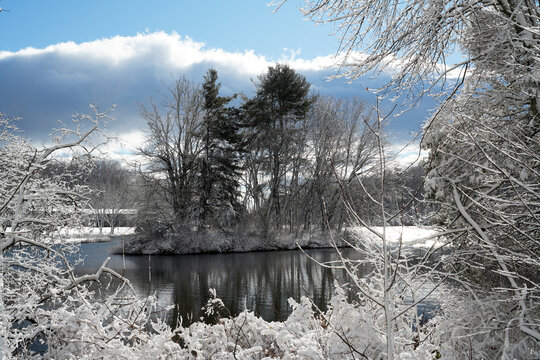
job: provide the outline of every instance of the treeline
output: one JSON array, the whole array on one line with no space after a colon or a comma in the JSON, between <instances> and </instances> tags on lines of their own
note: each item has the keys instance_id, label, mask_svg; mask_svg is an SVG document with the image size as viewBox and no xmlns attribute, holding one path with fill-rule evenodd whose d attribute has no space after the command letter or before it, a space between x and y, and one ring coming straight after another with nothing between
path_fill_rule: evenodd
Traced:
<instances>
[{"instance_id":1,"label":"treeline","mask_svg":"<svg viewBox=\"0 0 540 360\"><path fill-rule=\"evenodd\" d=\"M138 165L142 189L138 217L138 231L152 237L217 229L226 232L249 232L269 242L277 235L286 233L296 236L305 231L325 231L329 228L341 229L350 216L342 200L347 199L372 226L380 223L380 216L367 199L367 193L378 188L380 176L376 162L376 138L373 133L374 117L361 99L339 99L313 95L308 81L286 65L276 65L260 76L255 85L255 95L250 98L240 94L226 97L221 95L217 72L210 68L200 86L182 77L174 81L160 102L141 107L141 115L147 122L146 144L138 152L145 160ZM416 220L424 210L414 198L420 199L423 170L417 166L404 171L386 169L387 189L385 196L390 198L388 210L400 214L394 220L410 223Z\"/></svg>"},{"instance_id":2,"label":"treeline","mask_svg":"<svg viewBox=\"0 0 540 360\"><path fill-rule=\"evenodd\" d=\"M382 225L380 209L370 200L370 196L380 197L380 179L375 119L369 107L360 98L340 99L314 95L307 80L286 65L275 65L259 77L253 97L249 98L241 94L221 96L217 71L209 69L202 84L196 84L183 77L176 79L158 102L140 108L140 114L147 122L146 141L138 153L138 164L122 164L116 161L99 159L78 159L68 163L55 159L48 162L43 174L68 184L88 186L89 198L88 224L114 233L116 226L136 226L141 236L151 239L211 231L233 234L245 233L269 245L284 234L295 240L306 233L325 233L329 228L340 230L350 221L351 209L368 225ZM423 198L424 169L418 165L403 170L393 166L385 169L385 201L387 213L393 214L388 223L409 225L421 223L427 211ZM78 174L77 178L71 178L69 174Z\"/></svg>"},{"instance_id":3,"label":"treeline","mask_svg":"<svg viewBox=\"0 0 540 360\"><path fill-rule=\"evenodd\" d=\"M81 209L81 216L85 216L85 225L99 228L100 234L106 226L110 234L113 235L117 226L134 226L141 190L142 192L141 180L136 171L128 164L122 164L118 161L108 159L87 157L83 158L74 157L68 161L61 158L53 158L48 160L40 173L44 178L53 180L71 189L75 187L84 187L88 208Z\"/></svg>"}]
</instances>

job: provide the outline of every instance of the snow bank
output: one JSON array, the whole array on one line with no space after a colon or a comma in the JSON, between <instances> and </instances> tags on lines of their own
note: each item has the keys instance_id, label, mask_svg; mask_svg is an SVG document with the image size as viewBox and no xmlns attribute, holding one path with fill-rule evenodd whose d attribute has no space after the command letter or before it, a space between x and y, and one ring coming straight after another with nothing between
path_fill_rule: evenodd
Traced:
<instances>
[{"instance_id":1,"label":"snow bank","mask_svg":"<svg viewBox=\"0 0 540 360\"><path fill-rule=\"evenodd\" d=\"M114 227L114 234L111 234L111 227L103 227L101 233L98 227L82 227L80 228L67 228L61 229L58 233L62 243L84 243L99 242L110 241L110 236L120 236L131 235L135 233L135 227Z\"/></svg>"},{"instance_id":2,"label":"snow bank","mask_svg":"<svg viewBox=\"0 0 540 360\"><path fill-rule=\"evenodd\" d=\"M438 247L445 245L446 243L441 233L437 228L431 227L409 226L386 226L386 239L390 245L398 245L401 239L403 245L411 247L424 248L429 248L433 246ZM351 227L347 229L351 234L361 239L367 236L375 240L377 236L373 231L382 234L383 230L383 227L375 226L369 229L365 227Z\"/></svg>"}]
</instances>

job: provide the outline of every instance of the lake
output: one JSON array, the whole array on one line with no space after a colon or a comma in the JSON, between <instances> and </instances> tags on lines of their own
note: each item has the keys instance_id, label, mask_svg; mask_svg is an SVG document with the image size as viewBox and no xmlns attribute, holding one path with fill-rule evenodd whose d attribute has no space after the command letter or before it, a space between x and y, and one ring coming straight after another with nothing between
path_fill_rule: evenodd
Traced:
<instances>
[{"instance_id":1,"label":"lake","mask_svg":"<svg viewBox=\"0 0 540 360\"><path fill-rule=\"evenodd\" d=\"M77 267L77 273L94 273L107 257L112 257L109 266L120 273L124 272L140 295L155 294L159 303L163 307L174 304L176 309L170 314L174 326L177 317L181 315L186 325L191 319L198 320L202 315L201 310L210 296L209 291L213 287L233 316L247 308L268 321L285 320L291 311L287 299L292 298L298 301L302 295L310 297L318 307L324 310L333 292L335 279L344 283L345 277L343 270L325 268L308 258L306 254L320 262L326 262L338 260L334 249L307 249L305 254L299 250L220 254L139 256L126 256L110 254L112 249L121 245L121 239L107 243L81 244L80 251L85 262ZM342 249L345 255L353 258L356 254L350 249Z\"/></svg>"}]
</instances>

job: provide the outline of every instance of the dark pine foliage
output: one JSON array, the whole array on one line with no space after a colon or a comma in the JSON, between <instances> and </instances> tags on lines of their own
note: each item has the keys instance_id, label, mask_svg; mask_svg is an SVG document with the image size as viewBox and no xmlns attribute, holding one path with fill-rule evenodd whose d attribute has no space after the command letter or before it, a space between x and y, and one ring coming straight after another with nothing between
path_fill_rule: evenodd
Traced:
<instances>
[{"instance_id":1,"label":"dark pine foliage","mask_svg":"<svg viewBox=\"0 0 540 360\"><path fill-rule=\"evenodd\" d=\"M263 167L269 175L269 181L270 199L262 217L264 231L267 231L272 223L275 228L280 229L282 221L282 198L280 188L294 154L299 153L299 139L303 130L307 114L313 102L313 97L309 97L310 84L305 77L297 73L287 65L278 64L274 67L269 67L267 72L259 77L256 96L245 104L245 108L251 130L250 142L252 151L256 148L262 155ZM269 218L273 212L274 219Z\"/></svg>"},{"instance_id":2,"label":"dark pine foliage","mask_svg":"<svg viewBox=\"0 0 540 360\"><path fill-rule=\"evenodd\" d=\"M238 110L228 105L234 97L225 97L219 96L220 85L217 81L218 75L216 69L208 69L202 88L204 100L204 117L201 136L203 140L203 155L200 160L200 175L198 183L199 189L199 219L202 226L206 225L214 220L220 221L227 220L239 213L240 208L239 200L239 179L241 175L240 159L241 145L241 137L239 133L240 128Z\"/></svg>"}]
</instances>

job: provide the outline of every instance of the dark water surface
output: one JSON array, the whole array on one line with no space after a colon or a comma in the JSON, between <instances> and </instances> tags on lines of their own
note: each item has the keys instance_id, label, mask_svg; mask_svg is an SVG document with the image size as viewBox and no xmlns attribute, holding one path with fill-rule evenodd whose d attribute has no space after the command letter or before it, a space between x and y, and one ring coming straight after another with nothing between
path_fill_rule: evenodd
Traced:
<instances>
[{"instance_id":1,"label":"dark water surface","mask_svg":"<svg viewBox=\"0 0 540 360\"><path fill-rule=\"evenodd\" d=\"M85 260L78 268L78 272L91 273L97 271L102 263L108 257L112 257L109 266L120 273L124 272L140 295L156 294L160 305L165 306L176 304L176 309L170 315L172 319L181 316L185 321L191 319L197 320L202 315L201 310L209 297L209 290L213 287L233 316L247 308L268 321L285 320L291 311L287 299L292 298L298 301L301 296L309 296L320 309L325 310L334 288L335 279L343 282L345 278L342 270L323 268L299 250L222 254L187 255L131 256L114 255L110 253L111 249L121 245L121 239L108 243L82 244L80 251ZM334 249L306 249L307 254L321 262L328 262L338 259ZM345 254L351 257L355 255L350 249L344 249Z\"/></svg>"}]
</instances>

